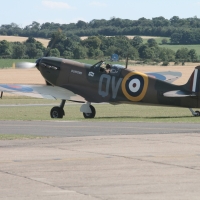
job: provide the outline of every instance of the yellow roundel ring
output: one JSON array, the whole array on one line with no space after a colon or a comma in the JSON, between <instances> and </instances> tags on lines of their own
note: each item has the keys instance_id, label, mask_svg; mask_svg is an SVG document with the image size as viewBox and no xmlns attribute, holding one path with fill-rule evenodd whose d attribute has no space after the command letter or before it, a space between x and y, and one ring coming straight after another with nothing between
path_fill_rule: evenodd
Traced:
<instances>
[{"instance_id":1,"label":"yellow roundel ring","mask_svg":"<svg viewBox=\"0 0 200 200\"><path fill-rule=\"evenodd\" d=\"M137 102L142 100L144 97L146 93L148 86L148 76L145 74L138 72L129 72L124 78L122 82L122 91L126 98L130 100L131 101Z\"/></svg>"}]
</instances>

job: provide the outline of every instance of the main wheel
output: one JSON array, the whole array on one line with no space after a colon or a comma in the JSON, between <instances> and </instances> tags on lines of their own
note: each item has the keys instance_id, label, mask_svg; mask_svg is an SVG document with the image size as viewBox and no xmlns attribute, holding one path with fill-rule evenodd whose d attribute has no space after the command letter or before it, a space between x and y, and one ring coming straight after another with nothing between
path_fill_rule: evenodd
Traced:
<instances>
[{"instance_id":1,"label":"main wheel","mask_svg":"<svg viewBox=\"0 0 200 200\"><path fill-rule=\"evenodd\" d=\"M90 108L92 112L93 113L83 113L84 118L94 118L96 114L96 112L95 108L91 105L90 104Z\"/></svg>"},{"instance_id":2,"label":"main wheel","mask_svg":"<svg viewBox=\"0 0 200 200\"><path fill-rule=\"evenodd\" d=\"M64 110L62 108L58 107L53 107L51 110L50 114L51 118L63 118L64 114Z\"/></svg>"},{"instance_id":3,"label":"main wheel","mask_svg":"<svg viewBox=\"0 0 200 200\"><path fill-rule=\"evenodd\" d=\"M196 115L194 115L199 117L200 116L200 112L199 111L195 111L195 112Z\"/></svg>"}]
</instances>

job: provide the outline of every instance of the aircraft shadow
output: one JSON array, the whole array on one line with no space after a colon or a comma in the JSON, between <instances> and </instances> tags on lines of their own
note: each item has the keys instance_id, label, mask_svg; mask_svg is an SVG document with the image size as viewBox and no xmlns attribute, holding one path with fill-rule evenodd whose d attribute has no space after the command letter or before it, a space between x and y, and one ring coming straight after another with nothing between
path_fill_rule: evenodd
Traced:
<instances>
[{"instance_id":1,"label":"aircraft shadow","mask_svg":"<svg viewBox=\"0 0 200 200\"><path fill-rule=\"evenodd\" d=\"M190 118L195 116L171 116L173 117L169 116L165 116L153 117L145 117L129 116L117 116L113 117L96 117L93 119L175 119Z\"/></svg>"}]
</instances>

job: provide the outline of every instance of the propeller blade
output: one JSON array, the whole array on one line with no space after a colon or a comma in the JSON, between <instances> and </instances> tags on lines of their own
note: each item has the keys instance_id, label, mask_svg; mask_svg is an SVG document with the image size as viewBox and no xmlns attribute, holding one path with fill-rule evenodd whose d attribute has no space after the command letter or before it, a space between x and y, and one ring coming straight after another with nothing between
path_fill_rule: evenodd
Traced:
<instances>
[{"instance_id":1,"label":"propeller blade","mask_svg":"<svg viewBox=\"0 0 200 200\"><path fill-rule=\"evenodd\" d=\"M51 49L53 49L55 44L56 43L58 39L60 34L61 34L62 30L61 29L57 29L59 30L53 34L52 37L51 41L50 41L48 46L47 47L47 51L44 57L48 57L50 54Z\"/></svg>"},{"instance_id":2,"label":"propeller blade","mask_svg":"<svg viewBox=\"0 0 200 200\"><path fill-rule=\"evenodd\" d=\"M126 69L128 66L128 56L127 54L126 61Z\"/></svg>"},{"instance_id":3,"label":"propeller blade","mask_svg":"<svg viewBox=\"0 0 200 200\"><path fill-rule=\"evenodd\" d=\"M30 69L36 67L36 63L24 62L18 62L20 63L16 63L15 66L16 69Z\"/></svg>"}]
</instances>

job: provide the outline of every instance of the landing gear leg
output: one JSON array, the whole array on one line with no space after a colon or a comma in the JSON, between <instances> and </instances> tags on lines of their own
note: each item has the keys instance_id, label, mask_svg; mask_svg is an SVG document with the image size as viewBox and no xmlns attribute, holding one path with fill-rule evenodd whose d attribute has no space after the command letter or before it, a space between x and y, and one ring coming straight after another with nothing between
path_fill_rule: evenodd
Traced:
<instances>
[{"instance_id":1,"label":"landing gear leg","mask_svg":"<svg viewBox=\"0 0 200 200\"><path fill-rule=\"evenodd\" d=\"M66 100L62 100L62 101L59 107L57 106L52 108L50 114L51 118L63 118L64 114L65 116L64 108L63 110Z\"/></svg>"},{"instance_id":2,"label":"landing gear leg","mask_svg":"<svg viewBox=\"0 0 200 200\"><path fill-rule=\"evenodd\" d=\"M191 111L192 115L196 117L199 116L200 116L200 112L198 111L193 111L193 109L191 108L188 109Z\"/></svg>"}]
</instances>

